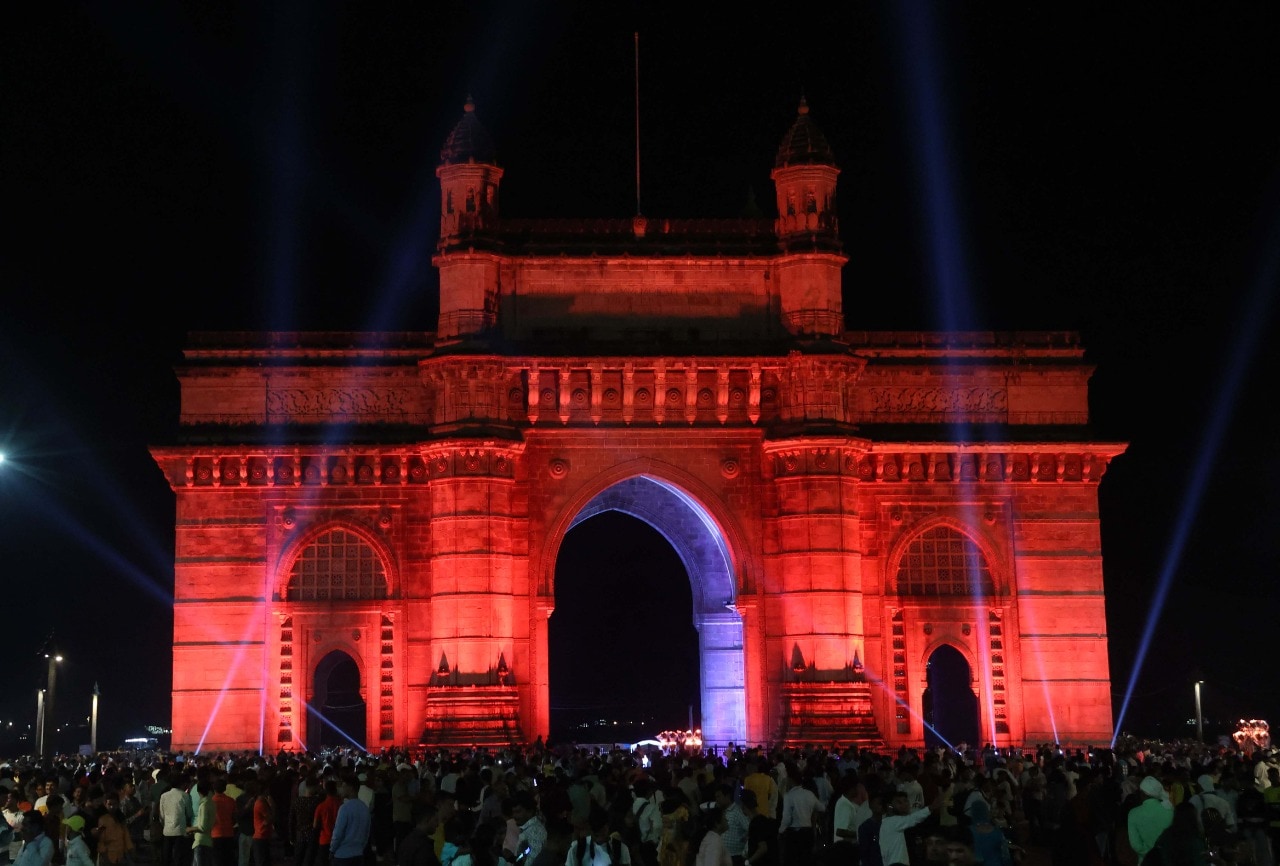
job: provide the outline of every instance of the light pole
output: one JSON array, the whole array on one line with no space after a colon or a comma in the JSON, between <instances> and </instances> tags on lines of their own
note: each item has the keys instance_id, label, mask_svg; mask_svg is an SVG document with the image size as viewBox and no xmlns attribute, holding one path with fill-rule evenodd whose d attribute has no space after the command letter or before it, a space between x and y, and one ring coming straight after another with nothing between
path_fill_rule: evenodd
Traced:
<instances>
[{"instance_id":1,"label":"light pole","mask_svg":"<svg viewBox=\"0 0 1280 866\"><path fill-rule=\"evenodd\" d=\"M35 733L36 739L36 753L39 757L44 755L44 739L45 689L37 689L37 706L36 729Z\"/></svg>"},{"instance_id":2,"label":"light pole","mask_svg":"<svg viewBox=\"0 0 1280 866\"><path fill-rule=\"evenodd\" d=\"M98 718L99 698L100 694L97 681L95 682L93 691L90 732L91 746L90 744L91 752L95 757L97 754L97 734Z\"/></svg>"},{"instance_id":3,"label":"light pole","mask_svg":"<svg viewBox=\"0 0 1280 866\"><path fill-rule=\"evenodd\" d=\"M1197 680L1195 683L1195 702L1196 724L1197 740L1203 742L1203 723L1201 697L1201 688L1203 681Z\"/></svg>"},{"instance_id":4,"label":"light pole","mask_svg":"<svg viewBox=\"0 0 1280 866\"><path fill-rule=\"evenodd\" d=\"M46 654L48 661L47 686L43 703L42 723L40 735L40 756L44 757L53 751L52 739L50 735L55 703L57 663L62 662L62 656L54 650Z\"/></svg>"}]
</instances>

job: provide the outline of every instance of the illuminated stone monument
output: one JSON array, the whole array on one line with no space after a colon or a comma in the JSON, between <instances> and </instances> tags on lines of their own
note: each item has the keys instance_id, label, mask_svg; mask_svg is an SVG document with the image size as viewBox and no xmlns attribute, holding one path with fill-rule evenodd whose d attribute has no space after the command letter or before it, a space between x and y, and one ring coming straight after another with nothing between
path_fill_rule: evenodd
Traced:
<instances>
[{"instance_id":1,"label":"illuminated stone monument","mask_svg":"<svg viewBox=\"0 0 1280 866\"><path fill-rule=\"evenodd\" d=\"M998 743L1110 741L1112 729L1097 490L1107 464L1124 446L1087 439L1089 367L1073 333L886 333L846 327L835 202L838 166L804 105L775 155L776 219L507 220L499 214L500 166L470 103L440 154L439 322L435 333L192 334L181 368L181 437L152 451L176 495L173 747L295 749L319 742L309 706L347 714L364 746L501 744L549 734L548 620L554 611L556 555L568 530L601 511L618 510L655 526L680 554L692 584L701 663L701 725L705 741L921 744L930 717L943 735ZM972 709L940 721L935 706L943 689L969 697Z\"/></svg>"}]
</instances>

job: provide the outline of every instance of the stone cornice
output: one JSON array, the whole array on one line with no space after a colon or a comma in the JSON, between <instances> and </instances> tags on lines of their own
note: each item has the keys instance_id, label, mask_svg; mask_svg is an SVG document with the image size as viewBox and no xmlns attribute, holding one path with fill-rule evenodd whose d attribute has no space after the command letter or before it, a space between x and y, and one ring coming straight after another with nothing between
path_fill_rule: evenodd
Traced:
<instances>
[{"instance_id":1,"label":"stone cornice","mask_svg":"<svg viewBox=\"0 0 1280 866\"><path fill-rule=\"evenodd\" d=\"M304 488L350 488L418 485L442 478L463 476L513 479L515 466L524 447L522 443L479 441L471 442L443 442L401 447L367 447L321 448L241 446L198 447L153 447L152 454L173 490L197 489Z\"/></svg>"},{"instance_id":2,"label":"stone cornice","mask_svg":"<svg viewBox=\"0 0 1280 866\"><path fill-rule=\"evenodd\" d=\"M1098 483L1112 459L1125 451L1126 446L1119 443L997 443L975 444L922 443L874 443L854 438L831 437L812 439L773 440L764 444L765 455L771 462L774 476L839 475L870 483Z\"/></svg>"}]
</instances>

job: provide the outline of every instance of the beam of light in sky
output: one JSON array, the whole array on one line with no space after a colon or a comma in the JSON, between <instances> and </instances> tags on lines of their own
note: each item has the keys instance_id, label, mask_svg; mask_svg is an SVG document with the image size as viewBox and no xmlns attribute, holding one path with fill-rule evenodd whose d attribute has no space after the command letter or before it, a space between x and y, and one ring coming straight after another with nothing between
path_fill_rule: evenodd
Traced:
<instances>
[{"instance_id":1,"label":"beam of light in sky","mask_svg":"<svg viewBox=\"0 0 1280 866\"><path fill-rule=\"evenodd\" d=\"M270 186L267 198L267 279L271 302L270 321L273 329L290 330L297 328L296 313L298 302L298 267L301 255L299 229L305 183L308 172L303 136L307 78L306 54L302 44L311 28L297 18L305 14L303 4L285 4L274 10L271 67L267 80L276 83L268 97L271 101L269 133L266 143L266 172Z\"/></svg>"},{"instance_id":2,"label":"beam of light in sky","mask_svg":"<svg viewBox=\"0 0 1280 866\"><path fill-rule=\"evenodd\" d=\"M76 434L83 425L73 414L61 415L63 408L52 397L46 402L56 424L56 433L40 429L13 434L40 444L36 450L24 449L20 458L11 459L4 472L19 488L14 494L23 497L21 502L44 505L54 527L74 527L86 544L150 594L167 605L173 601L167 590L173 565L171 552L159 546L148 532L149 517L122 493L136 488L136 480L126 477L112 477L103 471L104 463L100 449L85 444ZM166 575L164 580L154 581L110 548L100 535L76 520L71 511L56 501L59 495L77 505L83 505L90 497L69 490L67 478L74 470L81 484L88 480L93 495L103 498L110 506L108 512L118 518L121 529L137 538L138 546L150 561L151 572ZM58 393L56 386L33 383L51 395ZM51 447L49 443L70 440L67 446ZM75 461L76 469L69 469L67 461Z\"/></svg>"},{"instance_id":3,"label":"beam of light in sky","mask_svg":"<svg viewBox=\"0 0 1280 866\"><path fill-rule=\"evenodd\" d=\"M433 171L428 177L420 179L411 203L411 211L389 251L389 259L369 325L371 331L394 330L394 324L401 319L416 295L423 291L423 283L427 276L440 222L440 194L435 188Z\"/></svg>"},{"instance_id":4,"label":"beam of light in sky","mask_svg":"<svg viewBox=\"0 0 1280 866\"><path fill-rule=\"evenodd\" d=\"M1217 456L1226 433L1244 380L1259 344L1264 328L1269 326L1269 316L1280 275L1280 206L1274 201L1260 248L1260 261L1235 334L1223 379L1216 393L1198 452L1200 459L1190 461L1193 468L1173 529L1152 602L1149 607L1140 643L1113 732L1112 748L1121 733L1123 722L1131 701L1186 543L1198 513L1200 504L1216 464Z\"/></svg>"},{"instance_id":5,"label":"beam of light in sky","mask_svg":"<svg viewBox=\"0 0 1280 866\"><path fill-rule=\"evenodd\" d=\"M50 526L55 527L58 535L74 541L87 549L112 571L124 577L155 600L167 607L173 605L173 596L163 583L134 564L64 507L45 490L21 484L22 478L14 478L16 488L27 487L19 494L30 510L46 515ZM11 460L4 466L6 473L10 473L20 466L20 462ZM165 559L161 553L152 550L152 555L158 559ZM143 539L149 545L151 540Z\"/></svg>"},{"instance_id":6,"label":"beam of light in sky","mask_svg":"<svg viewBox=\"0 0 1280 866\"><path fill-rule=\"evenodd\" d=\"M938 56L932 16L934 5L924 0L904 0L890 5L899 28L900 47L897 53L901 75L907 88L911 147L919 180L921 200L918 204L928 245L929 280L933 290L939 328L947 331L970 330L976 326L969 289L964 235L957 212L954 169L950 156L955 151L947 133L945 100L936 61Z\"/></svg>"}]
</instances>

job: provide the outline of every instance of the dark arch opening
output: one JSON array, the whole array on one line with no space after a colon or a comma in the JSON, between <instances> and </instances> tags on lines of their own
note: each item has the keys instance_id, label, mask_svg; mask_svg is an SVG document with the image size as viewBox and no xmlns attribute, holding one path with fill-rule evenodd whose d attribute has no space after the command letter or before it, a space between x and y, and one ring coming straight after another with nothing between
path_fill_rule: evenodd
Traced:
<instances>
[{"instance_id":1,"label":"dark arch opening","mask_svg":"<svg viewBox=\"0 0 1280 866\"><path fill-rule=\"evenodd\" d=\"M689 576L674 548L661 534L643 521L616 511L606 511L579 523L565 535L556 563L555 609L548 626L549 680L551 741L589 743L635 742L667 729L686 729L691 707L695 726L701 725L699 639L693 624L693 599Z\"/></svg>"},{"instance_id":2,"label":"dark arch opening","mask_svg":"<svg viewBox=\"0 0 1280 866\"><path fill-rule=\"evenodd\" d=\"M313 680L313 698L308 708L308 749L313 750L330 746L357 746L364 749L366 729L366 705L360 693L361 680L358 666L351 656L339 650L329 652L317 665Z\"/></svg>"},{"instance_id":3,"label":"dark arch opening","mask_svg":"<svg viewBox=\"0 0 1280 866\"><path fill-rule=\"evenodd\" d=\"M927 662L927 684L922 701L926 725L925 732L926 749L943 745L958 747L962 742L972 747L978 746L979 726L978 699L971 687L971 669L963 654L954 647L944 644L936 649Z\"/></svg>"}]
</instances>

